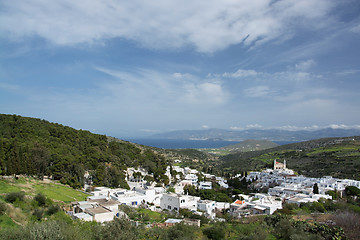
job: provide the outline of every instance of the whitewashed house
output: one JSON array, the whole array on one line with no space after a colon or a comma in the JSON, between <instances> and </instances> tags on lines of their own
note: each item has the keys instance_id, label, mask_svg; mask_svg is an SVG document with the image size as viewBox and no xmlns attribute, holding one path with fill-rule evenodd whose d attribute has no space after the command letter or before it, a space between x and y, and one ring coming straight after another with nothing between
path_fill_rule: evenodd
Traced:
<instances>
[{"instance_id":1,"label":"whitewashed house","mask_svg":"<svg viewBox=\"0 0 360 240\"><path fill-rule=\"evenodd\" d=\"M166 210L179 212L180 209L183 208L196 211L197 207L197 203L200 199L200 197L197 197L188 195L184 195L172 193L165 193L160 199L160 208Z\"/></svg>"},{"instance_id":2,"label":"whitewashed house","mask_svg":"<svg viewBox=\"0 0 360 240\"><path fill-rule=\"evenodd\" d=\"M212 182L208 181L201 181L199 184L199 189L204 190L208 190L212 189Z\"/></svg>"},{"instance_id":3,"label":"whitewashed house","mask_svg":"<svg viewBox=\"0 0 360 240\"><path fill-rule=\"evenodd\" d=\"M215 201L207 200L199 200L197 203L197 209L205 213L205 216L210 218L213 219L214 219L216 215L215 213L216 207L216 203Z\"/></svg>"},{"instance_id":4,"label":"whitewashed house","mask_svg":"<svg viewBox=\"0 0 360 240\"><path fill-rule=\"evenodd\" d=\"M185 176L185 180L191 181L192 186L193 185L197 185L198 180L198 176L194 174L188 174Z\"/></svg>"}]
</instances>

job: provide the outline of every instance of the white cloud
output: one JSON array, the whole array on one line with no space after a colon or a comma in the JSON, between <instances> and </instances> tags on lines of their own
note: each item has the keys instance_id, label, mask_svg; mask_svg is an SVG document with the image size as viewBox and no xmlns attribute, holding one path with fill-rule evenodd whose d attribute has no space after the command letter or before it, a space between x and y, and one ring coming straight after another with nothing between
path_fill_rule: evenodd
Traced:
<instances>
[{"instance_id":1,"label":"white cloud","mask_svg":"<svg viewBox=\"0 0 360 240\"><path fill-rule=\"evenodd\" d=\"M225 91L220 83L206 82L202 83L191 83L184 86L185 92L185 93L182 98L183 102L186 102L190 104L198 104L217 105L221 105L226 103L229 97L227 92Z\"/></svg>"},{"instance_id":2,"label":"white cloud","mask_svg":"<svg viewBox=\"0 0 360 240\"><path fill-rule=\"evenodd\" d=\"M302 127L300 126L288 125L284 125L286 126L274 127L274 129L284 130L293 131L308 130L308 131L317 130L321 129L322 128L317 125L307 126Z\"/></svg>"},{"instance_id":3,"label":"white cloud","mask_svg":"<svg viewBox=\"0 0 360 240\"><path fill-rule=\"evenodd\" d=\"M202 125L202 128L204 129L208 129L211 128L207 125Z\"/></svg>"},{"instance_id":4,"label":"white cloud","mask_svg":"<svg viewBox=\"0 0 360 240\"><path fill-rule=\"evenodd\" d=\"M259 73L254 70L248 70L240 69L235 72L233 73L227 73L227 72L222 74L223 77L240 78L247 77L252 77L256 76L262 73Z\"/></svg>"},{"instance_id":5,"label":"white cloud","mask_svg":"<svg viewBox=\"0 0 360 240\"><path fill-rule=\"evenodd\" d=\"M267 86L257 86L249 88L243 90L243 93L248 97L262 97L267 96L270 92L270 88Z\"/></svg>"},{"instance_id":6,"label":"white cloud","mask_svg":"<svg viewBox=\"0 0 360 240\"><path fill-rule=\"evenodd\" d=\"M207 79L204 80L190 74L184 73L180 73L168 74L146 69L136 69L134 73L118 71L97 67L97 70L114 77L121 81L108 82L102 85L102 88L116 96L123 99L132 99L133 102L144 102L144 104L154 103L152 104L180 106L181 105L190 107L195 105L197 106L208 107L222 105L228 101L229 95L222 85L220 81L212 82Z\"/></svg>"},{"instance_id":7,"label":"white cloud","mask_svg":"<svg viewBox=\"0 0 360 240\"><path fill-rule=\"evenodd\" d=\"M337 129L360 129L360 125L354 125L338 124L330 124L329 126L325 126L328 128Z\"/></svg>"},{"instance_id":8,"label":"white cloud","mask_svg":"<svg viewBox=\"0 0 360 240\"><path fill-rule=\"evenodd\" d=\"M300 62L295 65L295 69L298 71L306 71L308 70L315 65L316 65L316 62L314 60L310 59L309 60L303 61Z\"/></svg>"},{"instance_id":9,"label":"white cloud","mask_svg":"<svg viewBox=\"0 0 360 240\"><path fill-rule=\"evenodd\" d=\"M232 130L244 130L244 128L242 127L233 126L229 128Z\"/></svg>"},{"instance_id":10,"label":"white cloud","mask_svg":"<svg viewBox=\"0 0 360 240\"><path fill-rule=\"evenodd\" d=\"M277 1L263 0L250 2L246 0L204 1L166 1L162 0L144 1L137 0L129 1L66 0L58 1L34 0L25 1L18 0L2 1L0 19L1 24L0 29L1 35L14 39L19 39L30 36L39 36L55 44L62 45L91 44L114 38L123 38L136 41L145 47L156 48L176 48L193 45L198 52L212 52L226 48L231 45L242 43L249 46L261 44L276 39L286 39L291 35L296 27L316 28L323 27L328 23L328 14L335 3L329 0L309 0L295 1L291 0Z\"/></svg>"},{"instance_id":11,"label":"white cloud","mask_svg":"<svg viewBox=\"0 0 360 240\"><path fill-rule=\"evenodd\" d=\"M248 124L250 125L246 125L246 129L263 129L264 127L262 125L258 124Z\"/></svg>"},{"instance_id":12,"label":"white cloud","mask_svg":"<svg viewBox=\"0 0 360 240\"><path fill-rule=\"evenodd\" d=\"M360 33L360 24L359 24L355 26L350 29L352 32L356 33Z\"/></svg>"},{"instance_id":13,"label":"white cloud","mask_svg":"<svg viewBox=\"0 0 360 240\"><path fill-rule=\"evenodd\" d=\"M358 69L346 69L348 70L344 70L340 72L337 72L335 73L336 75L345 76L357 74L359 71L360 73L360 70Z\"/></svg>"}]
</instances>

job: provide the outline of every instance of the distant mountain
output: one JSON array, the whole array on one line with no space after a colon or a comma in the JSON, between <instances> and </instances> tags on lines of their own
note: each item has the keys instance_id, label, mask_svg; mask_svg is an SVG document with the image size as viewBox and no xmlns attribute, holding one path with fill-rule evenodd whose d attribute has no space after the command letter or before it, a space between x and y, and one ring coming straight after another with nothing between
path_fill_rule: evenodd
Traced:
<instances>
[{"instance_id":1,"label":"distant mountain","mask_svg":"<svg viewBox=\"0 0 360 240\"><path fill-rule=\"evenodd\" d=\"M196 140L218 140L239 141L243 141L247 139L265 140L274 141L303 141L322 138L337 137L344 137L351 136L360 135L360 129L341 129L325 128L320 130L310 131L302 130L298 131L294 131L274 129L267 129L263 130L259 129L237 130L212 129L200 130L182 130L162 133L150 136L150 138L165 139L173 139Z\"/></svg>"},{"instance_id":2,"label":"distant mountain","mask_svg":"<svg viewBox=\"0 0 360 240\"><path fill-rule=\"evenodd\" d=\"M254 151L263 150L276 147L280 145L271 141L265 140L257 140L249 139L236 144L234 144L224 147L220 148L233 152L241 152Z\"/></svg>"}]
</instances>

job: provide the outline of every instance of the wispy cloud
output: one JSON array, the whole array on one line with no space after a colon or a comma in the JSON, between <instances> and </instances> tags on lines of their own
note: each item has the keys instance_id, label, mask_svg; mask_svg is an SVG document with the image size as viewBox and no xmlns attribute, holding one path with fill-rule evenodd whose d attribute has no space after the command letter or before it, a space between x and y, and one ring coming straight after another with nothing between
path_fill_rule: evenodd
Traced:
<instances>
[{"instance_id":1,"label":"wispy cloud","mask_svg":"<svg viewBox=\"0 0 360 240\"><path fill-rule=\"evenodd\" d=\"M207 1L166 1L158 0L146 2L137 0L131 1L101 1L93 0L73 1L69 0L57 1L36 0L26 1L15 0L11 1L2 1L0 19L2 23L0 28L2 36L17 39L30 36L39 36L55 44L62 45L67 45L103 43L106 39L121 38L137 41L143 46L153 48L176 48L193 45L198 52L212 52L226 48L231 45L242 43L248 46L256 46L275 39L289 38L292 34L294 28L303 26L315 28L325 27L329 18L328 14L334 6L334 2L329 0L275 1L266 0L250 2L245 0Z\"/></svg>"},{"instance_id":2,"label":"wispy cloud","mask_svg":"<svg viewBox=\"0 0 360 240\"><path fill-rule=\"evenodd\" d=\"M310 68L316 64L316 62L314 60L310 59L309 60L303 61L300 62L295 65L295 69L298 71L306 71L310 69Z\"/></svg>"},{"instance_id":3,"label":"wispy cloud","mask_svg":"<svg viewBox=\"0 0 360 240\"><path fill-rule=\"evenodd\" d=\"M270 90L271 89L267 86L257 86L249 88L243 90L245 96L250 97L263 97L268 95Z\"/></svg>"},{"instance_id":4,"label":"wispy cloud","mask_svg":"<svg viewBox=\"0 0 360 240\"><path fill-rule=\"evenodd\" d=\"M251 69L249 70L242 69L238 69L236 72L232 73L230 73L226 72L221 75L223 77L240 78L249 77L253 77L258 75L262 73L260 73L256 71Z\"/></svg>"},{"instance_id":5,"label":"wispy cloud","mask_svg":"<svg viewBox=\"0 0 360 240\"><path fill-rule=\"evenodd\" d=\"M351 28L351 30L352 32L360 34L360 24L357 25Z\"/></svg>"}]
</instances>

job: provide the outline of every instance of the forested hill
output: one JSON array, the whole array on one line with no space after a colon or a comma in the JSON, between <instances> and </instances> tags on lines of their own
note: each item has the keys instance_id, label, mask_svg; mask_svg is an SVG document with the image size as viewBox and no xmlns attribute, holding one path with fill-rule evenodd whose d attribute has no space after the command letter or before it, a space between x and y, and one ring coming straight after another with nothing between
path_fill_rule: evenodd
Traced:
<instances>
[{"instance_id":1,"label":"forested hill","mask_svg":"<svg viewBox=\"0 0 360 240\"><path fill-rule=\"evenodd\" d=\"M39 176L50 175L74 187L80 187L83 182L83 178L85 171L89 171L93 178L94 184L113 187L128 187L124 179L124 175L123 170L127 167L135 167L142 166L154 175L155 180L159 182L168 182L167 177L164 175L167 164L165 158L151 149L152 148L140 147L134 144L127 142L110 138L104 135L93 134L88 131L74 129L69 127L39 119L10 115L0 114L0 174L4 175L17 174L37 175Z\"/></svg>"},{"instance_id":2,"label":"forested hill","mask_svg":"<svg viewBox=\"0 0 360 240\"><path fill-rule=\"evenodd\" d=\"M294 169L297 173L312 177L319 177L327 175L342 178L348 178L360 180L360 136L353 137L333 138L326 138L284 145L269 149L260 151L231 154L221 157L220 168L226 171L238 172L266 168L271 168L275 159L281 161L286 160L288 168Z\"/></svg>"}]
</instances>

